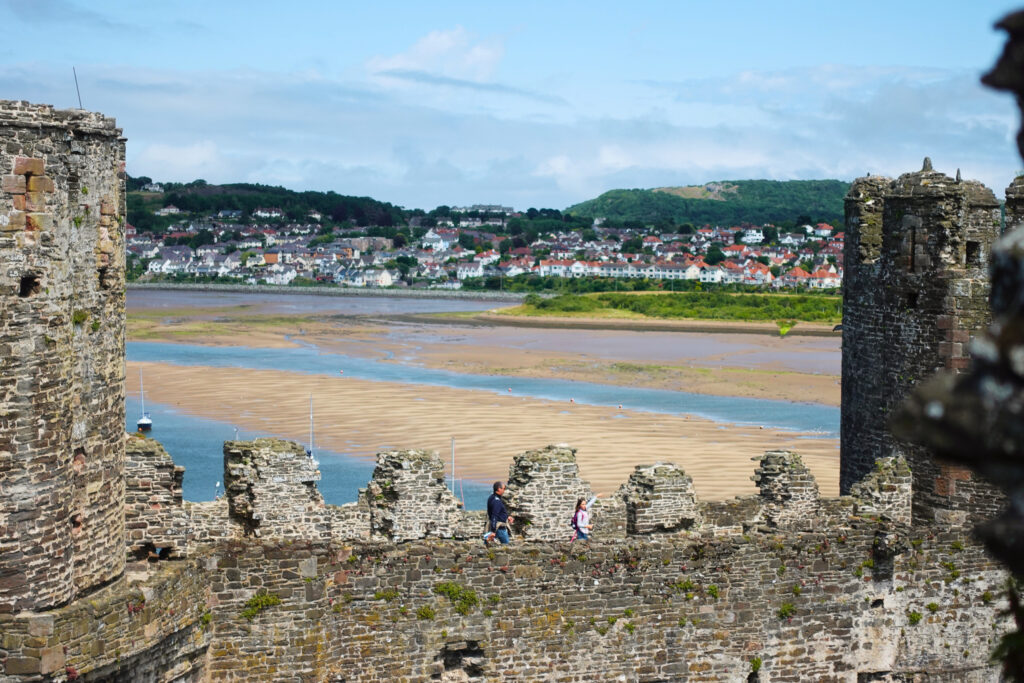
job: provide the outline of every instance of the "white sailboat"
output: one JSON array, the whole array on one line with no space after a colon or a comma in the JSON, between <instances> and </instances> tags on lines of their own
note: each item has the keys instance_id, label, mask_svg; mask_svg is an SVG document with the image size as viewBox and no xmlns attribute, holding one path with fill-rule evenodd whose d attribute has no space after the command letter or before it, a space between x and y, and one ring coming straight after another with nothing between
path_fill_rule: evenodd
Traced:
<instances>
[{"instance_id":1,"label":"white sailboat","mask_svg":"<svg viewBox=\"0 0 1024 683\"><path fill-rule=\"evenodd\" d=\"M144 388L142 371L140 369L140 390L141 416L137 422L137 430L143 432L151 431L153 424L149 414L145 409L144 398Z\"/></svg>"}]
</instances>

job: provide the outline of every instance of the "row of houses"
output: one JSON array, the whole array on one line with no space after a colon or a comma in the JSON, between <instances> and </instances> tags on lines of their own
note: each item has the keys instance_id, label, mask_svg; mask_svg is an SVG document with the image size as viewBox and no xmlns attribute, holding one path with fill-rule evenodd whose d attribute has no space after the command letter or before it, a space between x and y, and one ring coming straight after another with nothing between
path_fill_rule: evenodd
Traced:
<instances>
[{"instance_id":1,"label":"row of houses","mask_svg":"<svg viewBox=\"0 0 1024 683\"><path fill-rule=\"evenodd\" d=\"M454 287L468 279L495 276L512 277L526 272L547 277L593 277L664 280L693 280L705 283L738 283L758 286L830 288L841 286L843 234L824 224L763 245L764 229L751 227L703 228L691 234L632 235L627 231L605 231L602 239L585 240L579 232L548 234L526 246L514 247L503 253L478 246L469 250L461 244L495 244L506 238L494 233L472 230L437 228L427 231L416 244L395 249L393 239L366 236L340 237L327 241L310 233L315 226L295 224L289 232L262 226L219 228L209 228L218 242L197 247L164 246L159 239L129 231L126 243L130 256L149 260L147 271L153 274L212 276L287 284L299 277L357 287L394 285L405 279L423 280ZM165 237L189 238L198 232L195 226L182 226ZM639 251L623 251L627 241ZM720 252L712 259L713 248Z\"/></svg>"},{"instance_id":2,"label":"row of houses","mask_svg":"<svg viewBox=\"0 0 1024 683\"><path fill-rule=\"evenodd\" d=\"M541 276L578 278L583 277L601 277L635 279L644 278L656 280L695 280L705 283L736 283L761 286L770 285L781 287L803 286L820 289L837 288L841 283L841 275L834 265L823 266L810 274L798 267L793 268L777 278L773 275L770 267L757 261L749 260L742 264L734 261L727 261L711 266L699 258L681 263L671 262L604 262L565 260L542 260L536 271Z\"/></svg>"}]
</instances>

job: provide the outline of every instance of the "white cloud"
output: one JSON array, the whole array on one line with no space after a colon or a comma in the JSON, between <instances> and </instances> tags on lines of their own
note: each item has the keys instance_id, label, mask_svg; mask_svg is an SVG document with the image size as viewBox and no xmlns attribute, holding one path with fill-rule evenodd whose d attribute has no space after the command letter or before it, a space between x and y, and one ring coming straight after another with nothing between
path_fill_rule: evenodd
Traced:
<instances>
[{"instance_id":1,"label":"white cloud","mask_svg":"<svg viewBox=\"0 0 1024 683\"><path fill-rule=\"evenodd\" d=\"M178 146L158 143L144 144L137 152L128 155L130 165L145 168L158 169L163 172L157 177L166 179L220 177L226 169L225 164L217 145L211 141L202 141L193 144Z\"/></svg>"},{"instance_id":2,"label":"white cloud","mask_svg":"<svg viewBox=\"0 0 1024 683\"><path fill-rule=\"evenodd\" d=\"M504 53L503 41L497 38L477 39L462 27L458 26L453 29L444 31L434 31L422 38L406 51L395 55L371 57L366 63L367 70L371 75L387 76L388 72L423 72L455 79L483 82L491 79Z\"/></svg>"}]
</instances>

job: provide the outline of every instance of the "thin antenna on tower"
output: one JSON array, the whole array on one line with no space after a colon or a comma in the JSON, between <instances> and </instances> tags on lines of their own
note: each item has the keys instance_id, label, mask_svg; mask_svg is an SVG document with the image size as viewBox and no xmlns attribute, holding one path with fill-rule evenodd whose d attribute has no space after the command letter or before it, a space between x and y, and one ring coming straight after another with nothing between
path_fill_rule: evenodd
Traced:
<instances>
[{"instance_id":1,"label":"thin antenna on tower","mask_svg":"<svg viewBox=\"0 0 1024 683\"><path fill-rule=\"evenodd\" d=\"M77 78L77 73L73 65L73 71L76 88L76 92L78 97L79 105L79 110L83 109L80 92L79 86Z\"/></svg>"}]
</instances>

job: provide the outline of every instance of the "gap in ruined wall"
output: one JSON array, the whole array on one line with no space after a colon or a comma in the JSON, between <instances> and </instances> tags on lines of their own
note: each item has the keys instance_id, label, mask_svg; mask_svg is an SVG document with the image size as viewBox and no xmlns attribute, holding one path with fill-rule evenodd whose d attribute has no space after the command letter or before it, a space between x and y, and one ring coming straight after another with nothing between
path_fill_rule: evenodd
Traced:
<instances>
[{"instance_id":1,"label":"gap in ruined wall","mask_svg":"<svg viewBox=\"0 0 1024 683\"><path fill-rule=\"evenodd\" d=\"M442 661L444 666L444 672L440 674L435 674L432 678L436 680L447 681L464 681L483 677L484 671L482 664L485 654L478 641L467 641L463 647L448 645L442 651L439 657Z\"/></svg>"},{"instance_id":2,"label":"gap in ruined wall","mask_svg":"<svg viewBox=\"0 0 1024 683\"><path fill-rule=\"evenodd\" d=\"M873 563L872 578L874 582L892 581L894 574L894 553L886 550L879 550L876 546L876 552L873 552L872 557Z\"/></svg>"},{"instance_id":3,"label":"gap in ruined wall","mask_svg":"<svg viewBox=\"0 0 1024 683\"><path fill-rule=\"evenodd\" d=\"M981 256L981 242L968 240L966 244L966 265L973 266L983 266Z\"/></svg>"},{"instance_id":4,"label":"gap in ruined wall","mask_svg":"<svg viewBox=\"0 0 1024 683\"><path fill-rule=\"evenodd\" d=\"M19 294L20 298L25 298L39 294L42 290L41 277L38 273L29 273L22 276L20 281Z\"/></svg>"},{"instance_id":5,"label":"gap in ruined wall","mask_svg":"<svg viewBox=\"0 0 1024 683\"><path fill-rule=\"evenodd\" d=\"M113 278L109 272L109 268L107 266L98 267L98 280L100 288L104 290L110 289L114 285Z\"/></svg>"},{"instance_id":6,"label":"gap in ruined wall","mask_svg":"<svg viewBox=\"0 0 1024 683\"><path fill-rule=\"evenodd\" d=\"M84 529L84 514L80 512L72 515L71 520L71 529L73 535L79 535Z\"/></svg>"},{"instance_id":7,"label":"gap in ruined wall","mask_svg":"<svg viewBox=\"0 0 1024 683\"><path fill-rule=\"evenodd\" d=\"M173 548L169 547L157 547L151 541L131 549L128 555L130 560L136 562L143 561L156 562L171 559L173 552Z\"/></svg>"}]
</instances>

